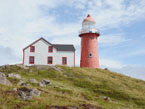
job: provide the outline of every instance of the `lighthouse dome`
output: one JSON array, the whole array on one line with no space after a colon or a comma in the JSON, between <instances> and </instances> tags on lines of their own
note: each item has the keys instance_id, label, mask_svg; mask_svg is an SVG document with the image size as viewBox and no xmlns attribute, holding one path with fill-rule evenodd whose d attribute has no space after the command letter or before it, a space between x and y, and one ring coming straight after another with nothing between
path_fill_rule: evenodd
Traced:
<instances>
[{"instance_id":1,"label":"lighthouse dome","mask_svg":"<svg viewBox=\"0 0 145 109\"><path fill-rule=\"evenodd\" d=\"M85 22L89 22L87 21L91 22L95 22L95 21L90 15L89 13L88 16L83 20L83 24Z\"/></svg>"},{"instance_id":2,"label":"lighthouse dome","mask_svg":"<svg viewBox=\"0 0 145 109\"><path fill-rule=\"evenodd\" d=\"M90 14L88 14L88 16L83 20L82 24L82 28L80 32L79 31L80 34L89 33L93 33L100 34L99 30L96 29L96 23L94 19L90 16Z\"/></svg>"}]
</instances>

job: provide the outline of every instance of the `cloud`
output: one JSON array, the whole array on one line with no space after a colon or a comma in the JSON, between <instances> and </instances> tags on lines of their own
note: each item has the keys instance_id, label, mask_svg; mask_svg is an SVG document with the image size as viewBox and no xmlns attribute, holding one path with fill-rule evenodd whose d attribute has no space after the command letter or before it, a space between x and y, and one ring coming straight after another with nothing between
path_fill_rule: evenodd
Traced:
<instances>
[{"instance_id":1,"label":"cloud","mask_svg":"<svg viewBox=\"0 0 145 109\"><path fill-rule=\"evenodd\" d=\"M109 35L104 35L99 37L98 40L98 42L102 45L108 46L111 45L118 45L123 43L129 41L129 39L126 39L123 34L107 34Z\"/></svg>"},{"instance_id":2,"label":"cloud","mask_svg":"<svg viewBox=\"0 0 145 109\"><path fill-rule=\"evenodd\" d=\"M126 66L125 64L119 61L108 59L100 59L100 64L101 68L107 68L105 67L113 69L118 69L122 68Z\"/></svg>"},{"instance_id":3,"label":"cloud","mask_svg":"<svg viewBox=\"0 0 145 109\"><path fill-rule=\"evenodd\" d=\"M130 52L123 55L120 55L120 57L125 57L138 56L145 55L145 48L143 46L143 48L138 50L137 48L137 50L133 50Z\"/></svg>"},{"instance_id":4,"label":"cloud","mask_svg":"<svg viewBox=\"0 0 145 109\"><path fill-rule=\"evenodd\" d=\"M13 49L12 49L8 47L6 47L0 46L0 58L1 62L0 60L0 65L6 64L10 64L14 62L15 61L21 60L19 58L14 55L14 53Z\"/></svg>"},{"instance_id":5,"label":"cloud","mask_svg":"<svg viewBox=\"0 0 145 109\"><path fill-rule=\"evenodd\" d=\"M124 67L119 69L112 69L112 70L117 72L120 73L124 74L131 77L140 79L145 80L145 66L143 65L128 65Z\"/></svg>"},{"instance_id":6,"label":"cloud","mask_svg":"<svg viewBox=\"0 0 145 109\"><path fill-rule=\"evenodd\" d=\"M145 15L145 2L144 0L140 0L140 1L134 3L134 2L122 0L118 0L116 1L112 0L108 0L104 1L98 0L99 3L96 2L96 4L92 0L92 5L89 6L89 10L85 12L87 13L85 14L90 13L94 16L95 19L97 24L97 27L102 30L110 28L117 28L121 26L128 26L129 23L133 23L135 20L135 22L141 20L145 18L144 13ZM129 3L124 3L127 2Z\"/></svg>"}]
</instances>

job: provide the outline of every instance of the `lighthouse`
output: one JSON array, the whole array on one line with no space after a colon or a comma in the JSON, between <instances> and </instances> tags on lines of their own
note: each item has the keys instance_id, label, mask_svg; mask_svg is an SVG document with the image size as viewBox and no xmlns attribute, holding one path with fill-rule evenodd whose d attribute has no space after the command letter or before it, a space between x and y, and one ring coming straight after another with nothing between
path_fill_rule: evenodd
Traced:
<instances>
[{"instance_id":1,"label":"lighthouse","mask_svg":"<svg viewBox=\"0 0 145 109\"><path fill-rule=\"evenodd\" d=\"M80 32L79 31L79 36L81 39L81 54L80 67L98 68L99 68L99 63L98 48L98 40L97 40L100 34L99 30L96 29L96 23L94 19L90 16L90 14L88 14L88 16L83 20L82 24L82 28Z\"/></svg>"}]
</instances>

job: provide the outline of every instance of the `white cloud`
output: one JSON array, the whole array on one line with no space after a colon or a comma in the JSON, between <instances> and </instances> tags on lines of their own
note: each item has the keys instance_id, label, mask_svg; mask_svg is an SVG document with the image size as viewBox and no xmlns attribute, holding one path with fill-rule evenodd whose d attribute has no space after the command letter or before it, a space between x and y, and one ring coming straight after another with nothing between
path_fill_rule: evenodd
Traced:
<instances>
[{"instance_id":1,"label":"white cloud","mask_svg":"<svg viewBox=\"0 0 145 109\"><path fill-rule=\"evenodd\" d=\"M99 4L92 3L92 5L90 5L89 10L85 13L91 13L94 17L96 21L97 25L98 28L102 30L104 29L120 27L120 25L122 25L126 26L134 21L138 21L142 19L143 18L145 18L144 13L145 15L145 1L143 0L141 0L135 3L133 2L128 1L129 4L125 4L125 0L118 0L116 1L112 0L108 0L103 2L101 1L99 1L100 8L98 5Z\"/></svg>"},{"instance_id":2,"label":"white cloud","mask_svg":"<svg viewBox=\"0 0 145 109\"><path fill-rule=\"evenodd\" d=\"M126 75L131 77L140 79L145 80L145 66L141 65L128 65L120 69L112 69L112 70Z\"/></svg>"},{"instance_id":3,"label":"white cloud","mask_svg":"<svg viewBox=\"0 0 145 109\"><path fill-rule=\"evenodd\" d=\"M108 59L100 59L100 66L104 68L118 69L125 67L125 63L124 65L122 62L114 60Z\"/></svg>"},{"instance_id":4,"label":"white cloud","mask_svg":"<svg viewBox=\"0 0 145 109\"><path fill-rule=\"evenodd\" d=\"M106 46L111 45L117 45L128 41L130 39L126 39L123 34L109 34L107 35L101 36L98 38L98 42L103 45L108 45Z\"/></svg>"},{"instance_id":5,"label":"white cloud","mask_svg":"<svg viewBox=\"0 0 145 109\"><path fill-rule=\"evenodd\" d=\"M125 57L138 56L145 55L145 48L143 47L142 49L138 49L138 48L135 50L133 50L129 52L119 56L121 57Z\"/></svg>"}]
</instances>

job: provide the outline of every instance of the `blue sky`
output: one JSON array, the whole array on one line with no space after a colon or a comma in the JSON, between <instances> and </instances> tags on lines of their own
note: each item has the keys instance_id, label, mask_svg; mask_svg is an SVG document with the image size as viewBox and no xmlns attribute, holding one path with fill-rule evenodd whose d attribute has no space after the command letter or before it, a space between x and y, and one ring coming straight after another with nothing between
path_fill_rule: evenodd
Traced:
<instances>
[{"instance_id":1,"label":"blue sky","mask_svg":"<svg viewBox=\"0 0 145 109\"><path fill-rule=\"evenodd\" d=\"M76 63L79 67L80 59L80 43L81 39L78 37L78 33L81 28L81 23L88 13L95 19L96 23L96 28L100 30L101 35L98 39L99 45L99 55L101 68L107 68L115 72L118 72L132 77L141 79L145 80L145 30L144 32L145 24L145 0L116 0L118 1L110 0L58 0L12 0L0 0L0 39L0 65L9 64L22 63L22 49L34 41L41 37L43 37L52 43L61 44L74 44L76 51Z\"/></svg>"}]
</instances>

